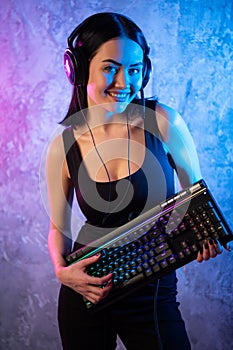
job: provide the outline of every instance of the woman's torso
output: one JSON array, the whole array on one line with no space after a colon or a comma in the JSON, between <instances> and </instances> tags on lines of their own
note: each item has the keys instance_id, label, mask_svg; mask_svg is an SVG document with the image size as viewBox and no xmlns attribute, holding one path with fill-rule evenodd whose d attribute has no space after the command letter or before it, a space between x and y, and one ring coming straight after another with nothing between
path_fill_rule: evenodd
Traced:
<instances>
[{"instance_id":1,"label":"woman's torso","mask_svg":"<svg viewBox=\"0 0 233 350\"><path fill-rule=\"evenodd\" d=\"M88 170L83 159L83 154L79 145L74 136L72 128L65 130L63 134L67 156L67 161L70 174L76 193L77 198L80 208L87 220L87 223L99 227L109 227L113 228L121 225L130 219L150 209L170 196L174 194L174 171L170 164L162 143L159 139L159 134L153 107L152 113L148 112L146 114L143 133L143 138L140 136L139 144L144 148L137 160L138 164L131 170L132 165L128 166L128 169L123 172L124 176L116 180L107 181L95 181ZM126 159L128 154L132 154L133 145L129 151L125 142L124 148L129 153L124 155ZM116 164L116 170L115 174L121 174ZM151 106L155 101L150 101ZM132 139L133 140L135 136L131 135ZM70 148L67 143L70 143ZM126 175L129 171L131 173Z\"/></svg>"}]
</instances>

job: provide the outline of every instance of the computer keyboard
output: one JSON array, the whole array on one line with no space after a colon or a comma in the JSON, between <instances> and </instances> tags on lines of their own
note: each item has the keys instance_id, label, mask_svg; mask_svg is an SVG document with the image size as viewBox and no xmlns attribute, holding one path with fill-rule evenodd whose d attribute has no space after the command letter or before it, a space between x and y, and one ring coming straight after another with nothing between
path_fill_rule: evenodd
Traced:
<instances>
[{"instance_id":1,"label":"computer keyboard","mask_svg":"<svg viewBox=\"0 0 233 350\"><path fill-rule=\"evenodd\" d=\"M93 276L100 277L113 273L113 287L108 296L96 305L85 299L86 308L98 310L116 301L148 283L153 279L159 278L196 259L198 251L205 241L210 239L219 241L223 244L233 240L233 234L205 183L203 179L192 186L178 193L157 206L101 238L67 256L66 261L68 265L101 252L101 256L98 261L87 268L87 273Z\"/></svg>"}]
</instances>

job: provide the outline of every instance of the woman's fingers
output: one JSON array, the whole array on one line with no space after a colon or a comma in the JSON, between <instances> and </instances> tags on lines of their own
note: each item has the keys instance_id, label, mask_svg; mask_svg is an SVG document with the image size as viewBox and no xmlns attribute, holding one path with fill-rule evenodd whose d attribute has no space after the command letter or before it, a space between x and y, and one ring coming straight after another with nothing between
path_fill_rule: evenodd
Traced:
<instances>
[{"instance_id":1,"label":"woman's fingers","mask_svg":"<svg viewBox=\"0 0 233 350\"><path fill-rule=\"evenodd\" d=\"M222 253L223 252L223 248L221 244L220 244L218 240L214 240L213 243L214 241L214 245L216 252L217 255Z\"/></svg>"},{"instance_id":2,"label":"woman's fingers","mask_svg":"<svg viewBox=\"0 0 233 350\"><path fill-rule=\"evenodd\" d=\"M100 253L97 254L88 258L86 258L82 260L79 261L79 266L84 268L98 261L101 255Z\"/></svg>"},{"instance_id":3,"label":"woman's fingers","mask_svg":"<svg viewBox=\"0 0 233 350\"><path fill-rule=\"evenodd\" d=\"M69 267L72 272L72 282L68 283L71 287L73 289L77 292L83 295L83 297L92 302L92 303L96 303L108 295L112 287L112 273L102 277L98 277L92 276L87 273L87 267L93 264L99 260L101 254L97 254L93 256L82 260L81 260L74 264Z\"/></svg>"},{"instance_id":4,"label":"woman's fingers","mask_svg":"<svg viewBox=\"0 0 233 350\"><path fill-rule=\"evenodd\" d=\"M94 303L98 303L101 300L107 296L112 288L112 281L110 280L102 287L94 285L93 284L89 285L86 291L85 296L88 300Z\"/></svg>"},{"instance_id":5,"label":"woman's fingers","mask_svg":"<svg viewBox=\"0 0 233 350\"><path fill-rule=\"evenodd\" d=\"M103 287L111 281L112 281L112 273L109 274L100 278L98 277L93 277L89 275L88 274L86 280L89 285L100 286L98 287Z\"/></svg>"},{"instance_id":6,"label":"woman's fingers","mask_svg":"<svg viewBox=\"0 0 233 350\"><path fill-rule=\"evenodd\" d=\"M207 239L203 244L203 245L199 251L196 259L198 262L202 262L204 260L206 261L210 259L210 258L214 258L218 255L222 253L223 249L223 248L219 242L210 238L207 242Z\"/></svg>"},{"instance_id":7,"label":"woman's fingers","mask_svg":"<svg viewBox=\"0 0 233 350\"><path fill-rule=\"evenodd\" d=\"M223 245L224 249L228 251L229 252L231 252L233 248L233 242L232 241L227 244L225 244Z\"/></svg>"}]
</instances>

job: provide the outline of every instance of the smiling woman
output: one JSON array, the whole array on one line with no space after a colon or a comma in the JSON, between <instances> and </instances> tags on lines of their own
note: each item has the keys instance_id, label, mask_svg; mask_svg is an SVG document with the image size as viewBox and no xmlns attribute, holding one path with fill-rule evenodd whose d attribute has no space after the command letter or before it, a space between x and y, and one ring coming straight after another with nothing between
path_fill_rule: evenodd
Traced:
<instances>
[{"instance_id":1,"label":"smiling woman","mask_svg":"<svg viewBox=\"0 0 233 350\"><path fill-rule=\"evenodd\" d=\"M101 45L97 52L90 63L89 72L89 78L87 86L88 100L88 107L92 106L96 104L105 104L105 108L113 113L122 112L126 109L127 105L135 98L140 90L142 83L143 59L143 49L135 42L127 38L120 38L118 39L113 39ZM120 102L113 105L111 104L114 102Z\"/></svg>"},{"instance_id":2,"label":"smiling woman","mask_svg":"<svg viewBox=\"0 0 233 350\"><path fill-rule=\"evenodd\" d=\"M89 17L74 30L68 39L68 47L65 52L64 60L67 77L74 86L72 98L67 114L61 124L68 126L50 145L47 157L47 178L50 207L49 249L56 275L61 284L58 315L62 342L64 350L81 349L95 349L99 343L102 349L111 350L116 348L117 333L128 350L157 349L169 350L190 350L190 345L176 299L176 274L172 273L148 285L101 311L93 313L86 309L84 299L96 304L105 298L111 291L114 282L112 271L103 277L91 277L85 270L91 264L98 261L99 255L84 259L70 266L66 266L65 256L77 249L157 205L174 194L174 169L176 169L181 186L188 186L201 178L199 163L192 138L183 120L177 112L153 99L145 99L143 91L150 77L151 66L147 42L140 28L127 17L114 13L101 13ZM75 241L70 240L72 236L70 225L74 191L86 220ZM206 242L196 258L200 262L221 253L222 249L217 242Z\"/></svg>"}]
</instances>

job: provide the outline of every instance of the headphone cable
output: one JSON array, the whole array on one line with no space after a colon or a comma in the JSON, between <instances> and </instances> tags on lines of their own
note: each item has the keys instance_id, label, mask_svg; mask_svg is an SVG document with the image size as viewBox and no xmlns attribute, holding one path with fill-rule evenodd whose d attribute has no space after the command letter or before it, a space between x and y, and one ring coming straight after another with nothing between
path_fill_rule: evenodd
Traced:
<instances>
[{"instance_id":1,"label":"headphone cable","mask_svg":"<svg viewBox=\"0 0 233 350\"><path fill-rule=\"evenodd\" d=\"M106 172L109 184L108 203L108 208L106 212L105 211L104 216L102 220L102 224L103 226L106 222L107 218L111 215L110 206L112 188L112 184L110 175L107 167L97 147L93 133L81 105L79 90L79 84L77 87L77 97L80 110L81 113L86 124L92 140L93 145L98 156L101 162L104 167L105 171ZM115 210L122 202L125 198L126 194L127 195L130 184L131 176L130 153L130 144L131 139L129 123L128 118L128 113L127 115L126 125L127 127L128 145L127 149L128 153L127 161L128 167L128 174L129 180L128 187L126 191L124 196L118 205L113 209Z\"/></svg>"}]
</instances>

